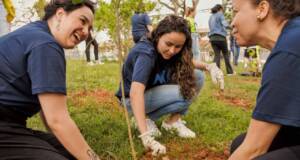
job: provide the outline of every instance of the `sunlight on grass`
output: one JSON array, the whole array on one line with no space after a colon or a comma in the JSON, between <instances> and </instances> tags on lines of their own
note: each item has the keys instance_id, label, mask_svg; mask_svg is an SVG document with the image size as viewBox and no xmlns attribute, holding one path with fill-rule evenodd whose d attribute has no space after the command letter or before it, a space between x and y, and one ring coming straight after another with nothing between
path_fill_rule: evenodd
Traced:
<instances>
[{"instance_id":1,"label":"sunlight on grass","mask_svg":"<svg viewBox=\"0 0 300 160\"><path fill-rule=\"evenodd\" d=\"M89 66L82 60L68 60L67 71L68 103L69 110L72 117L93 149L104 159L131 159L129 142L127 132L127 127L122 109L119 105L114 95L119 83L119 67L117 63L107 63L103 65ZM200 148L207 148L212 151L222 154L224 149L227 148L231 140L240 133L245 131L251 115L251 109L255 104L256 95L259 85L259 78L238 76L226 77L226 86L225 91L222 96L215 98L219 93L217 88L211 82L207 74L205 85L200 94L195 101L190 107L189 113L184 117L189 127L196 132L197 138L192 140L182 139L163 131L163 138L158 139L163 143L167 145L169 157L184 157L198 152ZM28 125L35 129L45 130L37 115L28 121ZM141 142L137 137L138 132L133 130L134 136L134 140L139 157L142 157L143 149ZM235 102L236 99L249 103L247 108ZM162 124L160 120L157 124Z\"/></svg>"}]
</instances>

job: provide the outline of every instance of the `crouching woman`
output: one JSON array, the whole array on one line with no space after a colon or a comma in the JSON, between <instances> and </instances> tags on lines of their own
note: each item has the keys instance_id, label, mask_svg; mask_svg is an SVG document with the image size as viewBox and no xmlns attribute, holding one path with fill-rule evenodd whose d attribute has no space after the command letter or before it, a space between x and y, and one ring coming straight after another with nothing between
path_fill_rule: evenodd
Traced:
<instances>
[{"instance_id":1,"label":"crouching woman","mask_svg":"<svg viewBox=\"0 0 300 160\"><path fill-rule=\"evenodd\" d=\"M197 135L187 127L181 117L186 114L193 99L199 92L203 84L204 78L202 71L198 70L194 70L192 60L191 43L192 45L191 35L187 21L183 18L172 15L164 18L153 31L150 37L141 39L131 50L123 66L122 73L124 83L125 97L126 105L130 113L133 113L140 133L140 137L145 147L151 149L153 154L162 154L166 152L166 147L153 138L162 134L161 133L154 122L165 115L170 115L167 120L163 121L162 128L168 131L175 130L178 136L186 138L193 138ZM115 95L122 99L121 86Z\"/></svg>"}]
</instances>

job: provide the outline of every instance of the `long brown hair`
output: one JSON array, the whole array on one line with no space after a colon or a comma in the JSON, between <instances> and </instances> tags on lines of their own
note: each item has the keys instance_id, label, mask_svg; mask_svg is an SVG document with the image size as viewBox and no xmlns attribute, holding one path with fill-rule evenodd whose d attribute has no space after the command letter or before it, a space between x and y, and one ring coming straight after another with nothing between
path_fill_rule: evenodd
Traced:
<instances>
[{"instance_id":1,"label":"long brown hair","mask_svg":"<svg viewBox=\"0 0 300 160\"><path fill-rule=\"evenodd\" d=\"M190 30L188 23L184 18L178 16L172 15L171 15L164 18L153 31L151 35L150 39L156 48L160 38L165 34L173 32L183 33L185 35L186 39L186 40L183 47L180 52L173 57L172 56L171 73L171 80L178 83L179 84L181 93L185 99L191 99L195 96L196 92L196 82L194 74L194 67L192 63L192 52L191 50L192 42Z\"/></svg>"}]
</instances>

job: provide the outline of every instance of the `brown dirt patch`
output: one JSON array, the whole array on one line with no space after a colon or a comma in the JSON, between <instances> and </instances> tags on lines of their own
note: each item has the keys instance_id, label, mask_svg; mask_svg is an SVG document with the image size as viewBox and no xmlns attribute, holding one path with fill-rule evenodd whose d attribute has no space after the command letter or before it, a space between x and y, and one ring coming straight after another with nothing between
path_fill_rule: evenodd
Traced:
<instances>
[{"instance_id":1,"label":"brown dirt patch","mask_svg":"<svg viewBox=\"0 0 300 160\"><path fill-rule=\"evenodd\" d=\"M150 151L144 153L144 154L141 159L142 160L154 160L152 159L161 160L224 160L228 159L229 155L229 153L228 149L226 149L222 152L216 152L204 147L200 145L192 145L189 143L185 143L173 141L166 145L167 147L167 155L166 155L159 157L154 157L152 156Z\"/></svg>"},{"instance_id":2,"label":"brown dirt patch","mask_svg":"<svg viewBox=\"0 0 300 160\"><path fill-rule=\"evenodd\" d=\"M158 157L154 157L152 156L150 151L145 153L141 160L151 160L155 159L160 160L224 160L228 159L229 155L229 151L225 149L223 153L217 153L205 148L198 149L193 151L192 151L191 147L179 152L178 154L177 152L177 156L167 155L162 156ZM186 144L185 146L187 146Z\"/></svg>"},{"instance_id":3,"label":"brown dirt patch","mask_svg":"<svg viewBox=\"0 0 300 160\"><path fill-rule=\"evenodd\" d=\"M230 105L237 106L247 109L251 109L252 105L251 101L243 98L232 95L228 95L223 93L224 92L216 92L218 93L214 93L214 95L218 100Z\"/></svg>"},{"instance_id":4,"label":"brown dirt patch","mask_svg":"<svg viewBox=\"0 0 300 160\"><path fill-rule=\"evenodd\" d=\"M260 78L250 77L248 78L238 79L238 82L242 84L255 84L259 85L261 81L261 78L259 77Z\"/></svg>"},{"instance_id":5,"label":"brown dirt patch","mask_svg":"<svg viewBox=\"0 0 300 160\"><path fill-rule=\"evenodd\" d=\"M80 91L72 93L69 94L69 98L78 106L83 106L88 103L88 101L92 99L93 100L97 103L105 105L117 106L118 105L118 101L114 95L114 93L113 92L102 89L95 89L97 90L85 91Z\"/></svg>"}]
</instances>

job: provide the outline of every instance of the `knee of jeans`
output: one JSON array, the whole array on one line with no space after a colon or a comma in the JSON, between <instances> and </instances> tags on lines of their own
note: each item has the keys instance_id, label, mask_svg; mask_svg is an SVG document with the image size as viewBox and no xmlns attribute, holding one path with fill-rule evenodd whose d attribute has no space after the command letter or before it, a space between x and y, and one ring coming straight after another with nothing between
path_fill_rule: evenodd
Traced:
<instances>
[{"instance_id":1,"label":"knee of jeans","mask_svg":"<svg viewBox=\"0 0 300 160\"><path fill-rule=\"evenodd\" d=\"M205 78L204 74L203 73L201 70L196 69L194 70L195 76L197 89L200 91L200 90L203 86Z\"/></svg>"},{"instance_id":2,"label":"knee of jeans","mask_svg":"<svg viewBox=\"0 0 300 160\"><path fill-rule=\"evenodd\" d=\"M177 106L178 107L174 108L175 113L185 114L187 112L190 105L190 102L189 101L185 101L183 102L179 102L178 101Z\"/></svg>"}]
</instances>

